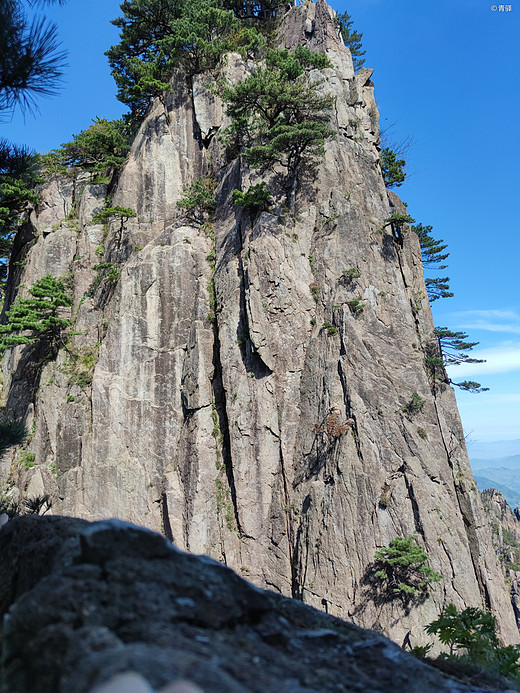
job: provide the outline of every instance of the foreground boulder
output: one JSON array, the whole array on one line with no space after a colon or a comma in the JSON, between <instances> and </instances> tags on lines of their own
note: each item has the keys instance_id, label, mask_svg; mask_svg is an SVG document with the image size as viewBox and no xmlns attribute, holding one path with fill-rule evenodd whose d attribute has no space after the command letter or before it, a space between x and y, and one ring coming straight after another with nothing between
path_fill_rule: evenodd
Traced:
<instances>
[{"instance_id":1,"label":"foreground boulder","mask_svg":"<svg viewBox=\"0 0 520 693\"><path fill-rule=\"evenodd\" d=\"M456 682L408 654L384 637L324 614L297 601L256 588L214 560L182 553L157 533L116 520L91 523L73 518L25 516L9 522L0 531L0 609L3 616L2 641L2 693L88 693L123 672L134 672L155 690L183 679L207 692L241 693L252 692L307 693L330 691L399 692L461 692L489 690Z\"/></svg>"}]
</instances>

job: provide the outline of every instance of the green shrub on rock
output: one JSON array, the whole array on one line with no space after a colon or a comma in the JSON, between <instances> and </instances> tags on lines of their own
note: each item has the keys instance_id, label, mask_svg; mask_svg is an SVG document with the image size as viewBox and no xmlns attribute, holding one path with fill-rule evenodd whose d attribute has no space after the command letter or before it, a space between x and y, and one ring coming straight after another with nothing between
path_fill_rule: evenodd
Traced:
<instances>
[{"instance_id":1,"label":"green shrub on rock","mask_svg":"<svg viewBox=\"0 0 520 693\"><path fill-rule=\"evenodd\" d=\"M381 587L392 595L404 601L408 601L419 595L426 593L433 583L441 580L442 576L431 568L428 564L429 556L417 543L414 537L397 537L390 542L389 546L376 551L374 556L377 569L374 574Z\"/></svg>"},{"instance_id":2,"label":"green shrub on rock","mask_svg":"<svg viewBox=\"0 0 520 693\"><path fill-rule=\"evenodd\" d=\"M441 643L449 647L449 653L442 654L439 658L456 660L480 666L498 673L506 677L520 682L520 649L516 646L501 647L496 632L496 620L489 612L473 607L469 607L459 612L453 604L448 604L437 619L430 623L425 629L427 633L437 635Z\"/></svg>"},{"instance_id":3,"label":"green shrub on rock","mask_svg":"<svg viewBox=\"0 0 520 693\"><path fill-rule=\"evenodd\" d=\"M260 212L268 208L271 202L271 194L266 187L266 183L262 182L248 188L247 192L242 192L236 189L232 193L232 197L234 204L243 208L254 216Z\"/></svg>"}]
</instances>

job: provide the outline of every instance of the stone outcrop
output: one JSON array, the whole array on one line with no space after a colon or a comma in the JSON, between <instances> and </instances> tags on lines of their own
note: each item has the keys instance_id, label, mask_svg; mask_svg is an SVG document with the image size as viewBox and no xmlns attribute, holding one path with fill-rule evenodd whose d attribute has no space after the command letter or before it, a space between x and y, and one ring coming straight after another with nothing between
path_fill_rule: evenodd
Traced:
<instances>
[{"instance_id":1,"label":"stone outcrop","mask_svg":"<svg viewBox=\"0 0 520 693\"><path fill-rule=\"evenodd\" d=\"M507 583L510 587L510 592L517 623L520 629L520 508L515 508L513 512L500 492L495 489L486 489L481 492L484 509L490 520L492 529L493 545Z\"/></svg>"},{"instance_id":2,"label":"stone outcrop","mask_svg":"<svg viewBox=\"0 0 520 693\"><path fill-rule=\"evenodd\" d=\"M488 606L496 615L502 640L512 643L518 635L506 588L492 549L490 532L470 470L453 390L433 375L424 360L437 350L424 282L418 238L404 226L395 229L388 221L391 211L406 212L398 197L386 191L379 163L378 113L369 69L353 72L350 54L338 38L330 9L322 0L290 9L279 30L280 45L292 47L298 42L327 52L334 67L312 73L323 91L335 97L331 126L337 137L327 143L325 157L301 173L294 216L287 213L281 192L271 209L252 219L232 203L231 192L258 182L258 174L239 160L227 160L218 135L226 124L225 110L209 76L198 76L190 85L180 73L173 77L173 91L152 106L135 139L126 165L111 187L112 204L132 208L138 215L124 224L116 218L105 228L90 221L103 206L108 188L82 180L54 179L42 189L42 203L29 219L14 247L9 301L20 284L28 286L48 272L69 277L74 294L72 343L51 362L30 348L16 348L4 357L4 374L8 415L24 419L31 436L24 449L34 454L34 466L20 464L21 451L3 458L1 472L12 496L52 494L54 512L93 520L116 516L162 532L182 549L209 555L229 565L255 583L388 634L397 641L421 642L424 624L434 619L445 604ZM444 575L425 602L406 612L395 602L375 603L368 580L375 551L396 537L414 535L429 554L432 568ZM215 179L217 207L212 221L190 218L177 205L185 187L203 175ZM231 54L222 69L231 84L242 78L252 65Z\"/></svg>"},{"instance_id":3,"label":"stone outcrop","mask_svg":"<svg viewBox=\"0 0 520 693\"><path fill-rule=\"evenodd\" d=\"M267 693L321 693L345 691L432 693L466 693L490 690L481 676L465 684L449 678L410 655L379 634L362 629L280 595L260 590L212 560L182 553L158 534L115 520L92 523L68 518L28 516L10 521L0 532L0 615L5 614L1 637L2 667L0 680L2 693L93 693L108 680L127 671L126 686L117 691L144 691L185 680L207 693Z\"/></svg>"}]
</instances>

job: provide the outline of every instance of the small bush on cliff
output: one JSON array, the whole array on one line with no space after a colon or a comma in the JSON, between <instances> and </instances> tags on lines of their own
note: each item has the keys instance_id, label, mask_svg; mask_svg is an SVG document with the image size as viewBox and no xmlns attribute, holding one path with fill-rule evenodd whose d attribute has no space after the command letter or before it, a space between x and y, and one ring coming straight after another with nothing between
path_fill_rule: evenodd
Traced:
<instances>
[{"instance_id":1,"label":"small bush on cliff","mask_svg":"<svg viewBox=\"0 0 520 693\"><path fill-rule=\"evenodd\" d=\"M402 407L402 411L410 415L416 414L422 410L426 401L425 399L420 396L416 391L411 396L410 400Z\"/></svg>"},{"instance_id":2,"label":"small bush on cliff","mask_svg":"<svg viewBox=\"0 0 520 693\"><path fill-rule=\"evenodd\" d=\"M253 216L268 208L271 202L271 194L266 187L266 183L262 181L262 183L251 186L246 192L242 192L236 189L232 191L232 198L235 205L239 206L250 212Z\"/></svg>"},{"instance_id":3,"label":"small bush on cliff","mask_svg":"<svg viewBox=\"0 0 520 693\"><path fill-rule=\"evenodd\" d=\"M4 353L7 349L17 345L26 344L32 344L42 341L46 341L53 355L64 342L63 337L64 331L73 323L62 314L72 305L72 299L64 283L60 280L47 274L29 289L30 298L17 298L7 313L7 324L0 326L0 354Z\"/></svg>"},{"instance_id":4,"label":"small bush on cliff","mask_svg":"<svg viewBox=\"0 0 520 693\"><path fill-rule=\"evenodd\" d=\"M393 596L405 602L409 602L419 595L424 595L433 583L441 580L442 576L434 571L428 564L429 556L417 543L414 537L396 537L388 546L376 551L374 558L377 570L374 575L384 589Z\"/></svg>"},{"instance_id":5,"label":"small bush on cliff","mask_svg":"<svg viewBox=\"0 0 520 693\"><path fill-rule=\"evenodd\" d=\"M346 302L353 315L356 317L360 316L364 309L365 309L365 305L362 301L361 296L359 296Z\"/></svg>"},{"instance_id":6,"label":"small bush on cliff","mask_svg":"<svg viewBox=\"0 0 520 693\"><path fill-rule=\"evenodd\" d=\"M182 198L177 203L178 207L184 209L189 213L197 215L201 215L212 212L216 207L215 193L216 185L216 181L212 178L199 178L184 190Z\"/></svg>"},{"instance_id":7,"label":"small bush on cliff","mask_svg":"<svg viewBox=\"0 0 520 693\"><path fill-rule=\"evenodd\" d=\"M361 272L359 271L357 267L352 267L347 270L343 270L342 275L342 276L345 280L349 282L353 282L353 281L361 276Z\"/></svg>"}]
</instances>

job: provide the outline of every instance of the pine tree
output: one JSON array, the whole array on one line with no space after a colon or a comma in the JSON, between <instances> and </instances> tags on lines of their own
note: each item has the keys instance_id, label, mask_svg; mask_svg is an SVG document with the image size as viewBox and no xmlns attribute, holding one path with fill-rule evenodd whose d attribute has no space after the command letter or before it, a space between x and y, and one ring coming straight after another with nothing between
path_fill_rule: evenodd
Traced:
<instances>
[{"instance_id":1,"label":"pine tree","mask_svg":"<svg viewBox=\"0 0 520 693\"><path fill-rule=\"evenodd\" d=\"M362 45L361 41L363 34L358 32L352 28L353 22L350 15L346 12L344 13L338 13L336 16L336 20L344 43L350 50L353 60L354 70L357 71L362 67L366 60L362 56L366 55L366 51L362 50Z\"/></svg>"},{"instance_id":2,"label":"pine tree","mask_svg":"<svg viewBox=\"0 0 520 693\"><path fill-rule=\"evenodd\" d=\"M120 29L120 43L111 47L106 53L118 88L118 98L131 108L130 122L135 126L143 116L152 98L160 97L170 89L169 81L175 69L180 68L189 76L215 68L225 53L235 49L252 58L266 44L262 33L269 33L272 24L271 19L290 8L291 3L271 0L126 0L121 5L122 15L111 22Z\"/></svg>"},{"instance_id":3,"label":"pine tree","mask_svg":"<svg viewBox=\"0 0 520 693\"><path fill-rule=\"evenodd\" d=\"M49 173L65 173L69 168L87 171L93 175L101 176L122 166L126 159L129 148L131 133L129 126L122 119L110 121L99 117L94 120L92 125L77 135L73 135L73 140L62 144L60 148L41 156L40 161L45 171Z\"/></svg>"},{"instance_id":4,"label":"pine tree","mask_svg":"<svg viewBox=\"0 0 520 693\"><path fill-rule=\"evenodd\" d=\"M410 227L419 237L423 265L438 270L443 270L447 268L447 264L441 264L450 254L443 252L448 246L441 240L436 240L431 236L432 226L425 226L418 224ZM426 278L425 282L429 300L432 302L441 298L453 297L454 293L450 292L449 277L441 277L437 278Z\"/></svg>"},{"instance_id":5,"label":"pine tree","mask_svg":"<svg viewBox=\"0 0 520 693\"><path fill-rule=\"evenodd\" d=\"M176 68L180 67L189 75L213 68L225 52L231 49L230 33L237 28L237 21L232 11L224 8L219 0L126 0L121 5L123 16L113 20L113 24L121 29L121 41L106 52L118 89L118 99L129 106L134 124L142 118L152 98L158 96L170 88L169 79Z\"/></svg>"},{"instance_id":6,"label":"pine tree","mask_svg":"<svg viewBox=\"0 0 520 693\"><path fill-rule=\"evenodd\" d=\"M417 543L414 537L396 537L388 546L376 551L374 556L376 565L379 569L375 572L375 577L390 593L406 602L411 600L419 593L424 593L433 583L441 580L442 576L434 571L428 564L429 556Z\"/></svg>"},{"instance_id":7,"label":"pine tree","mask_svg":"<svg viewBox=\"0 0 520 693\"><path fill-rule=\"evenodd\" d=\"M278 163L287 169L287 197L292 214L294 210L298 171L302 163L324 153L324 142L334 135L327 123L332 105L332 97L320 95L317 84L309 82L308 69L328 67L326 55L313 53L300 45L292 55L286 50L271 50L266 53L266 68L256 67L247 78L233 87L226 88L223 94L232 123L227 130L228 143L235 148L235 153L243 152L244 159L253 166L266 170Z\"/></svg>"},{"instance_id":8,"label":"pine tree","mask_svg":"<svg viewBox=\"0 0 520 693\"><path fill-rule=\"evenodd\" d=\"M29 153L26 148L13 145L4 140L0 140L0 296L3 296L7 274L7 263L12 247L12 243L22 215L28 205L34 204L39 200L35 190L35 186L39 182L37 158Z\"/></svg>"},{"instance_id":9,"label":"pine tree","mask_svg":"<svg viewBox=\"0 0 520 693\"><path fill-rule=\"evenodd\" d=\"M388 147L382 148L380 160L382 172L386 188L400 187L406 178L406 174L404 170L407 162L403 159L397 159L397 153Z\"/></svg>"},{"instance_id":10,"label":"pine tree","mask_svg":"<svg viewBox=\"0 0 520 693\"><path fill-rule=\"evenodd\" d=\"M35 106L35 99L39 96L45 96L55 93L65 60L65 52L60 52L56 26L41 17L36 17L31 20L26 16L21 0L3 0L0 4L0 111L12 111L16 106L32 111ZM46 0L49 4L54 0Z\"/></svg>"},{"instance_id":11,"label":"pine tree","mask_svg":"<svg viewBox=\"0 0 520 693\"><path fill-rule=\"evenodd\" d=\"M462 331L454 332L445 327L436 327L434 332L444 357L445 365L457 365L461 363L480 363L485 362L481 359L475 359L470 357L467 352L472 350L479 342L466 342L468 335Z\"/></svg>"},{"instance_id":12,"label":"pine tree","mask_svg":"<svg viewBox=\"0 0 520 693\"><path fill-rule=\"evenodd\" d=\"M444 240L436 240L430 235L433 228L431 225L425 226L418 224L410 228L418 235L420 241L423 265L428 266L432 266L440 270L445 269L448 265L439 265L439 263L444 261L449 257L449 253L442 253L447 248L447 244L442 245Z\"/></svg>"},{"instance_id":13,"label":"pine tree","mask_svg":"<svg viewBox=\"0 0 520 693\"><path fill-rule=\"evenodd\" d=\"M443 366L458 365L462 363L482 363L486 360L471 358L468 354L479 342L466 342L468 335L461 331L452 331L445 327L436 327L434 331L442 357ZM490 390L483 387L477 382L469 381L455 382L448 378L448 382L464 390L476 393ZM433 363L434 367L437 364Z\"/></svg>"},{"instance_id":14,"label":"pine tree","mask_svg":"<svg viewBox=\"0 0 520 693\"><path fill-rule=\"evenodd\" d=\"M63 331L73 323L67 318L63 317L63 309L71 308L72 298L62 281L47 274L29 289L30 298L17 298L7 313L7 324L0 326L0 354L14 346L24 344L32 344L45 341L49 347L51 355L55 354L59 346L63 344Z\"/></svg>"}]
</instances>

